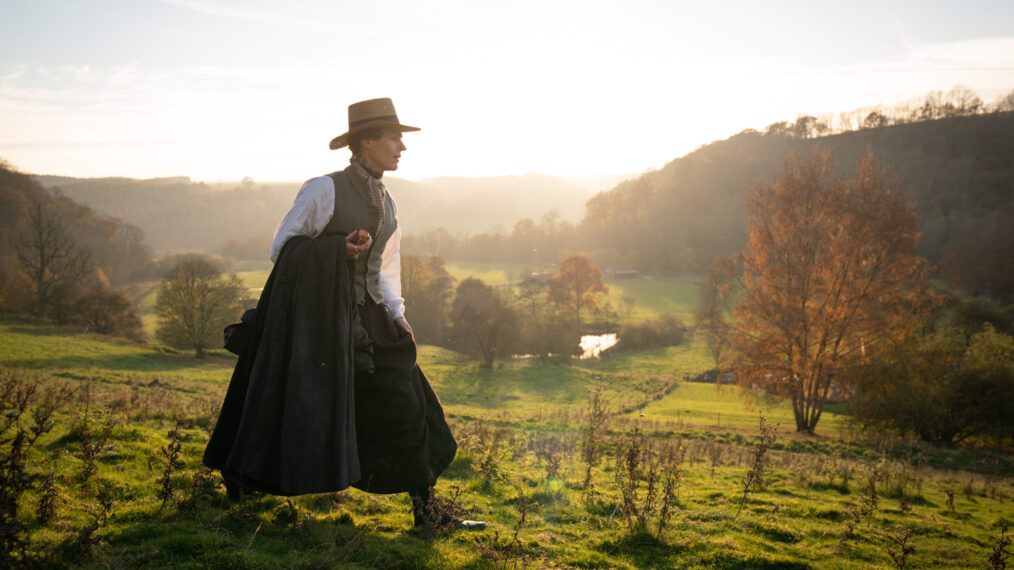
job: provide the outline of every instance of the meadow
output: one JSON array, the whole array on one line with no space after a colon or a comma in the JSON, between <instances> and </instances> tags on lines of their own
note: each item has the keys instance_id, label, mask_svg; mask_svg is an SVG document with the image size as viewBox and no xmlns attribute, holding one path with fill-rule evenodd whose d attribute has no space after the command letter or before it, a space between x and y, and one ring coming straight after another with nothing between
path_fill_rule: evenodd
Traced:
<instances>
[{"instance_id":1,"label":"meadow","mask_svg":"<svg viewBox=\"0 0 1014 570\"><path fill-rule=\"evenodd\" d=\"M605 281L609 291L604 299L622 322L641 322L668 312L686 322L692 321L701 277L697 276L648 279L643 278L623 279L609 279ZM521 264L473 262L446 262L446 269L458 282L471 277L495 286L519 282L525 266ZM157 322L155 310L158 282L151 282L140 287L135 301L147 339L154 339ZM235 268L235 273L252 298L256 298L270 274L271 264L266 261L239 262ZM633 304L624 304L625 299Z\"/></svg>"},{"instance_id":2,"label":"meadow","mask_svg":"<svg viewBox=\"0 0 1014 570\"><path fill-rule=\"evenodd\" d=\"M471 532L436 527L414 530L407 495L369 495L355 490L291 498L255 495L230 503L217 475L199 465L235 361L227 352L214 350L204 359L153 344L136 344L17 319L0 319L0 403L4 417L0 535L6 563L55 567L316 567L497 568L525 566L599 568L797 568L998 567L1008 553L1001 525L1014 516L1014 461L1006 450L932 447L888 435L857 432L837 406L825 412L815 436L796 435L790 408L782 402L733 387L691 381L712 364L700 342L603 358L558 362L523 359L500 361L488 368L444 348L420 346L419 361L441 399L459 443L459 453L435 489L442 509L460 517L488 521L488 530ZM610 280L610 302L618 308L624 296L636 300L625 320L642 320L667 312L690 320L699 278ZM514 280L521 267L448 263L456 279L474 276L495 284ZM255 290L267 276L266 267L238 267L244 285ZM139 305L152 332L155 285L142 292Z\"/></svg>"},{"instance_id":3,"label":"meadow","mask_svg":"<svg viewBox=\"0 0 1014 570\"><path fill-rule=\"evenodd\" d=\"M912 567L983 567L1000 543L1000 521L1014 516L1011 457L987 450L929 448L912 442L851 434L842 416L826 416L815 438L795 435L784 403L742 398L736 389L685 381L707 362L698 346L675 347L603 360L563 364L524 360L501 362L488 369L440 347L421 347L420 360L444 404L460 445L459 453L436 489L444 507L460 516L489 521L487 531L414 530L406 495L374 496L355 491L289 498L256 495L230 504L217 476L199 464L234 362L219 352L206 359L18 320L0 322L0 382L9 439L19 425L31 436L34 410L52 408L52 416L20 462L27 482L16 495L14 516L4 518L4 530L17 560L49 566L310 567L755 567L897 567L892 555ZM18 397L32 383L40 387L17 418ZM589 470L586 449L598 450L599 458ZM761 482L744 487L752 472Z\"/></svg>"}]
</instances>

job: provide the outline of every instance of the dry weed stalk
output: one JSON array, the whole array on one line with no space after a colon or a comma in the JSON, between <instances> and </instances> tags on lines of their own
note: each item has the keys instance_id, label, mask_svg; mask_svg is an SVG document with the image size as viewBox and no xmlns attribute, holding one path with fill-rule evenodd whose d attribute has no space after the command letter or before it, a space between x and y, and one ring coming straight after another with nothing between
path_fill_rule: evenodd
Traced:
<instances>
[{"instance_id":1,"label":"dry weed stalk","mask_svg":"<svg viewBox=\"0 0 1014 570\"><path fill-rule=\"evenodd\" d=\"M621 495L619 510L626 520L630 529L635 532L650 532L650 527L654 522L656 535L660 538L667 528L675 509L679 487L682 481L682 468L686 452L683 446L668 444L658 453L650 447L638 428L633 428L626 447L617 453L615 479Z\"/></svg>"},{"instance_id":2,"label":"dry weed stalk","mask_svg":"<svg viewBox=\"0 0 1014 570\"><path fill-rule=\"evenodd\" d=\"M19 515L19 506L24 496L31 488L40 475L30 473L28 469L28 453L41 436L53 428L53 414L66 397L66 389L48 387L39 398L38 384L27 382L23 373L0 367L0 455L0 565L5 566L27 565L37 558L37 554L28 551L28 529L25 521ZM32 422L26 427L21 424L28 414Z\"/></svg>"},{"instance_id":3,"label":"dry weed stalk","mask_svg":"<svg viewBox=\"0 0 1014 570\"><path fill-rule=\"evenodd\" d=\"M484 556L502 563L504 567L516 568L523 567L527 561L523 551L524 542L520 538L521 533L528 521L528 513L539 507L537 503L521 495L516 506L519 516L513 528L513 535L509 541L501 542L499 531L495 531L486 544L480 543Z\"/></svg>"},{"instance_id":4,"label":"dry weed stalk","mask_svg":"<svg viewBox=\"0 0 1014 570\"><path fill-rule=\"evenodd\" d=\"M184 465L183 461L179 459L181 453L183 436L180 430L182 423L178 418L173 428L167 435L169 439L168 445L161 447L161 454L165 460L165 464L162 475L160 479L160 487L157 493L157 498L162 501L159 510L161 511L169 501L175 501L175 495L173 481L173 473Z\"/></svg>"},{"instance_id":5,"label":"dry weed stalk","mask_svg":"<svg viewBox=\"0 0 1014 570\"><path fill-rule=\"evenodd\" d=\"M51 520L57 515L57 502L59 495L59 491L56 482L55 472L56 468L55 463L42 477L40 489L40 494L36 510L36 520L40 525L44 525Z\"/></svg>"},{"instance_id":6,"label":"dry weed stalk","mask_svg":"<svg viewBox=\"0 0 1014 570\"><path fill-rule=\"evenodd\" d=\"M582 489L589 489L591 485L593 468L600 464L605 448L604 438L606 423L609 417L601 397L601 389L597 388L592 391L592 396L589 402L589 407L585 415L585 424L582 435L582 459L586 468L585 477L582 485Z\"/></svg>"},{"instance_id":7,"label":"dry weed stalk","mask_svg":"<svg viewBox=\"0 0 1014 570\"><path fill-rule=\"evenodd\" d=\"M915 552L915 548L907 543L911 537L913 532L910 528L899 532L895 535L888 535L887 538L888 543L887 550L889 556L898 570L903 570L906 566L908 557Z\"/></svg>"},{"instance_id":8,"label":"dry weed stalk","mask_svg":"<svg viewBox=\"0 0 1014 570\"><path fill-rule=\"evenodd\" d=\"M769 449L776 441L775 428L769 424L761 413L759 417L760 435L759 440L751 452L751 466L743 482L743 491L739 506L733 520L737 520L741 513L749 494L763 486L763 476L767 461L767 453Z\"/></svg>"},{"instance_id":9,"label":"dry weed stalk","mask_svg":"<svg viewBox=\"0 0 1014 570\"><path fill-rule=\"evenodd\" d=\"M988 560L990 565L993 570L1005 569L1007 559L1010 553L1008 549L1012 541L1011 537L1007 534L1008 530L1008 524L1006 520L1001 519L999 523L1000 529L1000 537L998 542Z\"/></svg>"}]
</instances>

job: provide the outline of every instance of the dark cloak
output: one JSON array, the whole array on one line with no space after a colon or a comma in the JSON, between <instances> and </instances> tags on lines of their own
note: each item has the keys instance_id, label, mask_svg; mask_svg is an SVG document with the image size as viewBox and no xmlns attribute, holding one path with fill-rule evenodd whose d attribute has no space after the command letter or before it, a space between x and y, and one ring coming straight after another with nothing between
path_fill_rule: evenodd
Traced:
<instances>
[{"instance_id":1,"label":"dark cloak","mask_svg":"<svg viewBox=\"0 0 1014 570\"><path fill-rule=\"evenodd\" d=\"M437 397L416 362L416 346L413 337L394 323L385 305L366 300L366 304L359 307L361 324L372 341L373 374L356 374L355 387L357 437L362 478L353 485L362 490L377 493L391 493L426 489L434 485L438 477L455 457L456 443L445 419L444 413Z\"/></svg>"},{"instance_id":2,"label":"dark cloak","mask_svg":"<svg viewBox=\"0 0 1014 570\"><path fill-rule=\"evenodd\" d=\"M344 237L337 235L312 239L297 236L287 241L262 292L248 341L238 360L217 423L203 458L206 464L252 489L282 495L341 491L351 485L376 493L411 491L431 486L453 458L457 447L436 396L416 364L414 340L395 326L382 304L356 308L350 263L345 261ZM355 374L354 333L361 326L370 334L374 372Z\"/></svg>"}]
</instances>

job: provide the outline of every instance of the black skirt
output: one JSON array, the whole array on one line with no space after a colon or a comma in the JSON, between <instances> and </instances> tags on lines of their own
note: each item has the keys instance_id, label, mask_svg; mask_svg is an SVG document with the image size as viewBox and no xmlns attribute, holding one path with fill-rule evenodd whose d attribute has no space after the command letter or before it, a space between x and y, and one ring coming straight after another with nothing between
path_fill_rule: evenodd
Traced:
<instances>
[{"instance_id":1,"label":"black skirt","mask_svg":"<svg viewBox=\"0 0 1014 570\"><path fill-rule=\"evenodd\" d=\"M457 446L446 420L440 403L416 361L417 353L414 338L394 323L386 306L369 301L360 306L356 327L355 383L355 417L361 479L352 485L362 490L375 493L392 493L418 490L432 486L454 458Z\"/></svg>"},{"instance_id":2,"label":"black skirt","mask_svg":"<svg viewBox=\"0 0 1014 570\"><path fill-rule=\"evenodd\" d=\"M313 238L295 237L286 244L263 290L245 348L241 351L215 428L202 461L248 488L281 496L340 491L351 485L373 493L416 491L431 486L455 456L456 444L435 394L416 363L416 347L413 338L394 324L385 306L372 303L356 307L350 263L344 263L345 247L342 237Z\"/></svg>"}]
</instances>

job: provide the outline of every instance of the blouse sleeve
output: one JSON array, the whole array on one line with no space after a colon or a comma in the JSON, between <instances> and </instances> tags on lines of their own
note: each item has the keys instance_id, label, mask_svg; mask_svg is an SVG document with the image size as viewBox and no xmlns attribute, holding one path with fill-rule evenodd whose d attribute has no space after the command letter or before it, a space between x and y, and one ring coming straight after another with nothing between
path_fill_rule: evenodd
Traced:
<instances>
[{"instance_id":1,"label":"blouse sleeve","mask_svg":"<svg viewBox=\"0 0 1014 570\"><path fill-rule=\"evenodd\" d=\"M399 224L384 249L380 271L380 282L385 304L391 312L393 318L397 319L404 316L405 308L404 300L401 294L401 277L400 254L401 228ZM396 205L393 214L397 213ZM395 202L391 197L392 205Z\"/></svg>"},{"instance_id":2,"label":"blouse sleeve","mask_svg":"<svg viewBox=\"0 0 1014 570\"><path fill-rule=\"evenodd\" d=\"M332 180L328 175L307 180L302 186L297 194L292 207L281 220L276 228L269 256L272 262L276 261L284 245L288 239L297 235L302 235L313 238L318 236L325 228L333 215L334 205L334 185Z\"/></svg>"}]
</instances>

